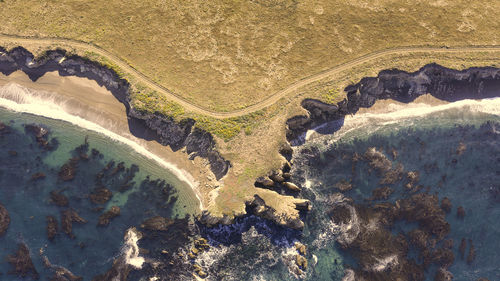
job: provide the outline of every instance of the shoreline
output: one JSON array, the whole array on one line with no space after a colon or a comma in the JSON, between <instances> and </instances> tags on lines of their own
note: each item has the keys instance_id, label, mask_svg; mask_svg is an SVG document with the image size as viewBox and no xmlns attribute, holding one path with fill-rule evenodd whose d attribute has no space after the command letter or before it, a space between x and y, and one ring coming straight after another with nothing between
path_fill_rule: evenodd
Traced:
<instances>
[{"instance_id":1,"label":"shoreline","mask_svg":"<svg viewBox=\"0 0 500 281\"><path fill-rule=\"evenodd\" d=\"M125 106L118 100L104 87L98 85L96 81L74 76L61 76L54 72L48 72L34 83L23 71L17 71L7 76L0 74L0 92L9 86L11 92L28 90L32 94L27 97L17 97L11 94L7 100L11 100L14 108L17 104L19 108L15 109L2 106L7 109L61 120L72 123L73 125L97 132L109 138L122 143L131 147L137 152L167 169L180 180L186 183L192 190L199 201L200 213L207 205L206 187L216 185L206 160L198 157L193 160L189 160L184 150L174 151L169 147L164 146L154 140L148 140L136 137L132 134ZM45 114L21 108L23 100L12 101L12 99L24 99L41 99L38 101L27 101L28 104L36 105L36 102L42 102L46 105L53 106L57 113ZM63 117L45 116L48 115L57 114L61 115L62 111L68 115ZM78 118L85 121L85 125L75 123Z\"/></svg>"},{"instance_id":2,"label":"shoreline","mask_svg":"<svg viewBox=\"0 0 500 281\"><path fill-rule=\"evenodd\" d=\"M394 123L425 116L453 109L464 109L468 107L472 108L476 107L475 111L500 116L500 97L494 98L488 98L476 100L472 99L467 99L451 102L441 100L429 94L425 94L416 98L413 102L409 103L400 102L391 99L383 100L377 100L372 107L366 108L360 108L356 114L345 116L344 122L341 127L328 134L322 134L321 131L328 127L335 127L335 121L329 122L308 130L305 136L305 144L328 135L334 140L338 140L351 131L359 129L371 124L376 124L381 123L382 125Z\"/></svg>"}]
</instances>

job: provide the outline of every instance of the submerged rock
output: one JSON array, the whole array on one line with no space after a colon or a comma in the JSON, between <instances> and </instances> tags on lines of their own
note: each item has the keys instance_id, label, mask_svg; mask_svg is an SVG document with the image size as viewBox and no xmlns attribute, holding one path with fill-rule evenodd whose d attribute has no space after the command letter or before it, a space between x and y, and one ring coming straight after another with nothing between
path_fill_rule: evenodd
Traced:
<instances>
[{"instance_id":1,"label":"submerged rock","mask_svg":"<svg viewBox=\"0 0 500 281\"><path fill-rule=\"evenodd\" d=\"M57 221L55 217L51 216L47 216L46 218L46 222L47 226L46 227L48 240L51 241L54 239L57 234L58 230Z\"/></svg>"},{"instance_id":2,"label":"submerged rock","mask_svg":"<svg viewBox=\"0 0 500 281\"><path fill-rule=\"evenodd\" d=\"M164 231L168 230L168 227L172 225L174 221L168 218L163 217L159 216L154 216L156 217L149 218L142 222L141 227L141 228L153 231Z\"/></svg>"},{"instance_id":3,"label":"submerged rock","mask_svg":"<svg viewBox=\"0 0 500 281\"><path fill-rule=\"evenodd\" d=\"M104 204L110 200L112 196L112 192L108 189L103 187L97 187L99 188L95 188L89 196L90 199L92 203L97 204Z\"/></svg>"},{"instance_id":4,"label":"submerged rock","mask_svg":"<svg viewBox=\"0 0 500 281\"><path fill-rule=\"evenodd\" d=\"M72 273L71 271L64 267L56 265L52 265L48 258L46 256L42 256L43 262L45 267L49 268L54 271L53 275L50 279L50 281L79 281L83 280L83 278Z\"/></svg>"},{"instance_id":5,"label":"submerged rock","mask_svg":"<svg viewBox=\"0 0 500 281\"><path fill-rule=\"evenodd\" d=\"M1 204L0 205L0 236L2 236L7 230L10 224L10 217L8 212L5 207Z\"/></svg>"},{"instance_id":6,"label":"submerged rock","mask_svg":"<svg viewBox=\"0 0 500 281\"><path fill-rule=\"evenodd\" d=\"M458 155L462 155L466 150L467 147L465 143L461 142L460 142L456 150L456 154Z\"/></svg>"},{"instance_id":7,"label":"submerged rock","mask_svg":"<svg viewBox=\"0 0 500 281\"><path fill-rule=\"evenodd\" d=\"M394 191L392 188L388 187L380 187L382 188L377 188L373 190L372 191L372 195L371 199L376 200L387 200L388 198Z\"/></svg>"},{"instance_id":8,"label":"submerged rock","mask_svg":"<svg viewBox=\"0 0 500 281\"><path fill-rule=\"evenodd\" d=\"M33 124L27 124L29 125L25 125L25 131L34 135L36 140L40 147L41 147L47 150L52 150L53 146L49 144L48 140L47 138L49 133L48 129L45 128L39 125Z\"/></svg>"},{"instance_id":9,"label":"submerged rock","mask_svg":"<svg viewBox=\"0 0 500 281\"><path fill-rule=\"evenodd\" d=\"M7 262L11 264L14 269L8 273L16 275L23 278L29 276L34 279L39 279L39 275L31 259L29 250L26 244L23 243L19 244L17 252L14 254L7 256Z\"/></svg>"},{"instance_id":10,"label":"submerged rock","mask_svg":"<svg viewBox=\"0 0 500 281\"><path fill-rule=\"evenodd\" d=\"M464 207L460 206L457 209L457 216L459 219L463 219L465 216L465 211Z\"/></svg>"},{"instance_id":11,"label":"submerged rock","mask_svg":"<svg viewBox=\"0 0 500 281\"><path fill-rule=\"evenodd\" d=\"M47 176L45 174L41 172L38 172L36 173L31 176L31 180L34 181L43 179Z\"/></svg>"},{"instance_id":12,"label":"submerged rock","mask_svg":"<svg viewBox=\"0 0 500 281\"><path fill-rule=\"evenodd\" d=\"M437 281L449 281L453 280L454 277L453 274L444 268L443 269L442 267L437 270L434 280Z\"/></svg>"},{"instance_id":13,"label":"submerged rock","mask_svg":"<svg viewBox=\"0 0 500 281\"><path fill-rule=\"evenodd\" d=\"M461 258L464 259L465 252L466 248L466 239L464 238L462 238L461 241L459 248L459 251L461 255Z\"/></svg>"},{"instance_id":14,"label":"submerged rock","mask_svg":"<svg viewBox=\"0 0 500 281\"><path fill-rule=\"evenodd\" d=\"M450 231L450 225L445 219L445 212L440 208L437 196L421 193L423 194L416 194L407 199L401 199L396 202L400 206L399 215L400 217L408 221L417 221L422 229L434 235L440 240L444 238Z\"/></svg>"},{"instance_id":15,"label":"submerged rock","mask_svg":"<svg viewBox=\"0 0 500 281\"><path fill-rule=\"evenodd\" d=\"M67 209L69 210L62 211L61 214L61 225L63 232L67 234L70 238L74 238L74 236L72 232L72 223L74 222L82 224L87 223L87 221L81 217L79 216L77 212L71 209Z\"/></svg>"},{"instance_id":16,"label":"submerged rock","mask_svg":"<svg viewBox=\"0 0 500 281\"><path fill-rule=\"evenodd\" d=\"M385 154L373 147L367 149L364 155L364 159L367 161L371 168L375 170L380 177L381 177L380 184L393 184L402 179L403 177L403 173L404 169L402 165L398 164L394 169L392 166L392 162L387 158Z\"/></svg>"},{"instance_id":17,"label":"submerged rock","mask_svg":"<svg viewBox=\"0 0 500 281\"><path fill-rule=\"evenodd\" d=\"M60 180L67 181L71 181L75 177L77 165L79 159L77 158L71 158L70 160L61 167L59 172L58 175Z\"/></svg>"},{"instance_id":18,"label":"submerged rock","mask_svg":"<svg viewBox=\"0 0 500 281\"><path fill-rule=\"evenodd\" d=\"M469 243L470 245L468 254L467 259L467 264L472 264L472 263L475 259L476 255L476 251L472 241L473 240L469 239Z\"/></svg>"},{"instance_id":19,"label":"submerged rock","mask_svg":"<svg viewBox=\"0 0 500 281\"><path fill-rule=\"evenodd\" d=\"M343 179L335 184L335 188L339 189L342 192L348 191L352 189L352 184L349 182Z\"/></svg>"},{"instance_id":20,"label":"submerged rock","mask_svg":"<svg viewBox=\"0 0 500 281\"><path fill-rule=\"evenodd\" d=\"M51 191L50 194L50 198L52 202L56 205L60 207L66 207L69 205L69 201L67 197L59 192L57 191Z\"/></svg>"},{"instance_id":21,"label":"submerged rock","mask_svg":"<svg viewBox=\"0 0 500 281\"><path fill-rule=\"evenodd\" d=\"M441 202L441 208L447 213L451 212L452 206L450 199L446 197L444 197Z\"/></svg>"},{"instance_id":22,"label":"submerged rock","mask_svg":"<svg viewBox=\"0 0 500 281\"><path fill-rule=\"evenodd\" d=\"M120 215L120 208L117 206L112 206L108 211L102 214L99 218L98 225L101 226L107 226L110 222L110 220Z\"/></svg>"}]
</instances>

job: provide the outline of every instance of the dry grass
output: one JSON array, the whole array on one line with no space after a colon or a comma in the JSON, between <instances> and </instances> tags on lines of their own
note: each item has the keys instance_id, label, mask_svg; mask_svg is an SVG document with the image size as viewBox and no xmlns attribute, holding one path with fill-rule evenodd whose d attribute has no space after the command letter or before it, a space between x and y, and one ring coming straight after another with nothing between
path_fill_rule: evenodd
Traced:
<instances>
[{"instance_id":1,"label":"dry grass","mask_svg":"<svg viewBox=\"0 0 500 281\"><path fill-rule=\"evenodd\" d=\"M93 43L114 53L162 85L203 107L219 111L228 111L248 106L270 95L294 81L364 54L390 47L431 45L440 46L499 44L500 27L495 15L500 8L500 1L431 0L427 1L363 1L317 0L313 1L279 0L268 1L256 0L219 0L211 1L189 0L177 1L155 0L100 1L92 0L39 1L7 0L0 4L0 32L10 34L71 38Z\"/></svg>"}]
</instances>

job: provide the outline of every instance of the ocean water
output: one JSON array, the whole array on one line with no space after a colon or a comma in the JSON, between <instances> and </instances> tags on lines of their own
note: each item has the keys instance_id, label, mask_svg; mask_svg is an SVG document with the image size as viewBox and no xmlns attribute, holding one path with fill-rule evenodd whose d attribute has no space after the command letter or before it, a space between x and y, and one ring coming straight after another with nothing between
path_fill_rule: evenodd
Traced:
<instances>
[{"instance_id":1,"label":"ocean water","mask_svg":"<svg viewBox=\"0 0 500 281\"><path fill-rule=\"evenodd\" d=\"M468 100L446 105L434 106L415 104L396 106L388 113L365 113L346 118L343 128L333 133L324 135L309 132L304 145L294 147L292 179L303 187L302 197L312 200L313 210L302 215L306 226L302 233L271 226L252 216L238 221L235 225L208 230L204 235L210 239L214 245L210 250L200 255L196 260L209 274L208 280L343 280L347 268L357 268L359 262L350 251L340 246L338 241L344 230L332 221L330 211L337 205L335 197L340 191L334 186L342 180L351 181L352 189L343 193L344 197L350 198L360 206L371 206L375 203L388 202L392 203L419 193L437 194L439 200L447 196L452 202L452 210L444 217L452 228L446 239L453 239L454 262L448 269L454 276L454 280L475 280L481 276L492 280L500 280L500 272L498 254L500 250L500 167L500 99L478 101ZM391 187L395 191L385 200L366 201L372 196L372 190L380 186L380 177L367 163L359 162L353 170L353 154L363 155L370 147L374 147L389 159L394 167L401 164L404 170L404 177L394 183L383 185ZM293 245L298 241L307 245L308 270L298 272L296 262L297 251ZM389 230L392 234L405 233L418 226L415 222L406 222L402 220L395 223ZM410 190L405 187L407 171L419 172L419 181L413 185L421 187ZM475 259L469 265L466 260L470 246L468 239L472 240L476 253ZM431 265L424 271L426 280L433 280L438 266ZM421 265L422 261L410 245L409 257ZM457 218L456 211L458 206L463 206L466 214L463 219ZM460 254L459 248L462 238L467 240L464 258ZM391 156L393 151L397 153L396 157ZM463 151L456 153L461 146Z\"/></svg>"},{"instance_id":2,"label":"ocean water","mask_svg":"<svg viewBox=\"0 0 500 281\"><path fill-rule=\"evenodd\" d=\"M173 253L188 241L176 232L190 224L185 215L199 213L199 202L188 183L180 179L163 165L150 158L148 154L144 155L137 152L130 146L101 133L84 129L67 122L9 110L0 108L0 121L9 127L0 133L0 203L9 211L11 221L7 232L0 237L0 280L20 280L19 277L8 273L13 268L6 261L7 255L13 254L21 243L26 244L41 281L53 276L54 271L44 266L44 257L48 258L51 264L64 267L85 280L89 280L96 275L105 273L111 266L115 258L123 254L125 247L124 235L129 228L136 227L140 230L141 221L154 216L176 219L172 229L162 234L167 236L178 235L178 239L163 239L160 244L148 243L149 238L139 242L140 247L147 248L152 257L162 250ZM61 213L68 209L75 210L87 223L73 223L72 230L74 237L65 234L61 228ZM57 177L61 167L73 157L83 154L88 156L88 160L82 159L78 161L74 180L64 181ZM38 144L34 135L25 127L32 124L41 126L49 131L47 139L54 149L46 150ZM112 192L112 197L108 202L100 204L92 203L89 196L100 183ZM117 205L120 209L120 215L112 219L108 226L98 226L99 216L112 207ZM53 216L58 222L59 232L51 242L47 239L46 216ZM50 191L55 191L67 197L69 206L61 207L56 205L51 199ZM35 173L42 173L46 176L41 179L32 179ZM29 275L25 280L32 280Z\"/></svg>"},{"instance_id":3,"label":"ocean water","mask_svg":"<svg viewBox=\"0 0 500 281\"><path fill-rule=\"evenodd\" d=\"M498 254L500 247L498 240L500 236L500 177L500 98L480 101L468 100L441 106L412 105L395 109L389 113L368 113L346 118L344 127L331 135L315 135L311 133L308 141L294 150L293 178L307 188L302 194L313 201L313 209L305 218L306 228L302 239L319 261L308 274L309 280L341 280L343 268L356 268L358 262L337 243L339 228L329 217L328 212L336 204L329 200L333 194L340 192L335 186L340 181L350 181L353 188L342 195L353 199L355 204L369 206L375 203L386 202L394 203L398 199L407 198L413 194L424 192L437 195L440 201L444 196L451 200L453 210L445 216L451 227L451 233L446 237L454 240L455 263L448 268L457 280L474 280L480 277L496 280L500 280L500 272ZM419 180L417 184L423 188L417 191L405 189L405 178L392 184L379 184L380 177L368 164L361 161L352 166L354 153L362 155L373 146L391 160L393 167L401 164L405 171L415 171L419 173ZM464 258L460 257L459 246L462 238L471 239L476 250L476 259L467 265L468 243ZM389 185L394 191L387 200L366 201L372 196L373 189ZM417 225L410 223L395 223L391 230L393 234L406 233ZM425 271L427 280L433 280L437 267L431 266ZM457 206L463 206L466 214L462 220L456 217ZM465 151L456 153L461 146ZM398 155L394 158L392 154L394 150ZM417 263L422 262L416 257Z\"/></svg>"},{"instance_id":4,"label":"ocean water","mask_svg":"<svg viewBox=\"0 0 500 281\"><path fill-rule=\"evenodd\" d=\"M497 254L500 250L500 222L500 99L476 101L468 100L431 107L423 104L391 105L388 113L363 113L347 117L340 129L328 134L308 132L303 145L294 147L292 181L302 186L301 196L312 200L313 210L301 214L306 226L302 232L280 227L253 215L238 219L233 225L210 228L194 224L186 215L198 214L200 206L189 176L132 141L121 137L79 117L71 115L63 101L17 87L11 87L0 92L0 120L10 128L0 135L0 202L10 213L11 223L6 233L0 237L0 280L21 280L16 276L8 273L12 268L5 258L16 251L20 243L26 244L41 280L47 280L54 275L54 270L43 265L46 258L52 265L64 267L85 280L106 272L119 257L126 255L128 264L140 266L130 273L128 280L193 280L193 264L199 265L208 275L207 280L343 280L347 268L358 268L359 262L350 250L339 246L346 229L334 223L331 210L338 205L339 192L356 204L368 208L375 203L387 202L392 203L419 193L436 194L440 200L445 197L450 199L453 209L444 217L452 229L446 238L453 240L454 263L448 268L456 280L473 280L483 277L493 280L500 280ZM406 178L384 185L395 191L385 200L368 201L374 189L381 186L381 176L365 161L358 161L354 166L353 155L364 155L371 147L380 151L394 167L401 165L405 174L410 171L419 173L419 181L409 191ZM154 215L175 219L167 231L153 232L142 229L140 223ZM61 213L69 209L76 211L87 223L73 223L72 238L61 230ZM35 124L49 130L48 140L54 149L45 150L25 126ZM211 247L193 259L186 258L194 237L206 237ZM79 157L75 178L69 182L58 178L61 167L73 157ZM100 182L114 194L108 202L101 204L91 202L90 195ZM106 226L98 226L99 216L113 206L119 206L121 213ZM406 233L419 225L399 220L388 229L391 234ZM306 245L307 269L297 267L296 241ZM51 242L47 237L47 216L53 216L58 222L59 232ZM59 207L50 199L52 190L68 197L68 206ZM466 263L471 239L476 252L475 260ZM431 265L425 271L426 280L433 280L437 266ZM353 189L342 192L335 186L342 181L351 183ZM410 245L409 257L421 264L422 260ZM136 227L144 234L142 238L129 234L130 227ZM466 239L465 257L461 257L459 246L462 239ZM465 216L462 220L456 214L458 205L464 208ZM323 126L320 131L325 132L327 127L338 128L336 123ZM44 173L45 179L32 179L36 173Z\"/></svg>"}]
</instances>

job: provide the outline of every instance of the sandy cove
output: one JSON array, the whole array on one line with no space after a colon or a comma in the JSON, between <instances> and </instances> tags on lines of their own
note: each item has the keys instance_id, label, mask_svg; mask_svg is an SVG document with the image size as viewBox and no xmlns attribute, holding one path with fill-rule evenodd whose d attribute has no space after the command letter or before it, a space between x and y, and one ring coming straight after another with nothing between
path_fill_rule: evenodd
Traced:
<instances>
[{"instance_id":1,"label":"sandy cove","mask_svg":"<svg viewBox=\"0 0 500 281\"><path fill-rule=\"evenodd\" d=\"M0 74L0 87L13 83L32 90L44 92L64 104L66 112L96 124L114 133L139 144L163 160L172 164L185 173L187 178L194 183L194 191L204 207L208 205L208 194L218 183L210 169L208 160L198 157L190 161L184 149L174 152L170 147L164 146L153 140L140 139L131 134L127 117L125 106L121 103L104 87L98 85L96 81L73 76L61 76L56 72L48 72L34 83L23 71L17 71L7 76Z\"/></svg>"}]
</instances>

